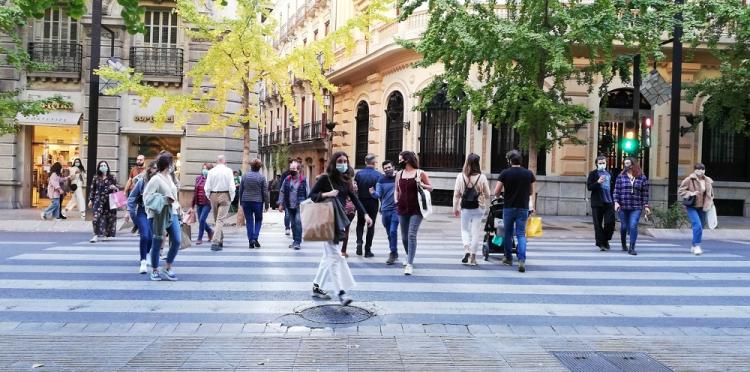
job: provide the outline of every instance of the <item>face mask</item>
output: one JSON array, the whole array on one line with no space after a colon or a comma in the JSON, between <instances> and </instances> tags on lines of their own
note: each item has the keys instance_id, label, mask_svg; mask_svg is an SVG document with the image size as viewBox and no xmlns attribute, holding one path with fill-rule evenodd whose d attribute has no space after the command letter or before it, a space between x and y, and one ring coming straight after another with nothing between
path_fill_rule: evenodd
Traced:
<instances>
[{"instance_id":1,"label":"face mask","mask_svg":"<svg viewBox=\"0 0 750 372\"><path fill-rule=\"evenodd\" d=\"M336 169L341 173L346 173L348 169L348 164L344 164L346 163L342 164L338 164L336 165Z\"/></svg>"},{"instance_id":2,"label":"face mask","mask_svg":"<svg viewBox=\"0 0 750 372\"><path fill-rule=\"evenodd\" d=\"M388 170L384 172L387 177L393 177L394 173L394 171L392 170Z\"/></svg>"},{"instance_id":3,"label":"face mask","mask_svg":"<svg viewBox=\"0 0 750 372\"><path fill-rule=\"evenodd\" d=\"M174 171L174 167L170 165L169 168L169 173L173 173Z\"/></svg>"},{"instance_id":4,"label":"face mask","mask_svg":"<svg viewBox=\"0 0 750 372\"><path fill-rule=\"evenodd\" d=\"M203 169L202 172L202 174L204 177L208 175L209 171L207 169Z\"/></svg>"},{"instance_id":5,"label":"face mask","mask_svg":"<svg viewBox=\"0 0 750 372\"><path fill-rule=\"evenodd\" d=\"M697 169L696 171L695 169L695 174L700 177L705 175L705 170L701 169Z\"/></svg>"},{"instance_id":6,"label":"face mask","mask_svg":"<svg viewBox=\"0 0 750 372\"><path fill-rule=\"evenodd\" d=\"M103 165L99 167L99 171L102 173L106 173L108 171L108 167L105 165Z\"/></svg>"},{"instance_id":7,"label":"face mask","mask_svg":"<svg viewBox=\"0 0 750 372\"><path fill-rule=\"evenodd\" d=\"M624 165L624 170L629 170L631 169L631 165Z\"/></svg>"},{"instance_id":8,"label":"face mask","mask_svg":"<svg viewBox=\"0 0 750 372\"><path fill-rule=\"evenodd\" d=\"M599 171L603 171L606 170L606 164L597 164L597 168Z\"/></svg>"},{"instance_id":9,"label":"face mask","mask_svg":"<svg viewBox=\"0 0 750 372\"><path fill-rule=\"evenodd\" d=\"M406 162L404 161L400 161L398 165L399 165L400 169L405 169L406 166Z\"/></svg>"},{"instance_id":10,"label":"face mask","mask_svg":"<svg viewBox=\"0 0 750 372\"><path fill-rule=\"evenodd\" d=\"M299 171L294 170L293 170L289 172L291 174L289 175L296 176L298 172Z\"/></svg>"},{"instance_id":11,"label":"face mask","mask_svg":"<svg viewBox=\"0 0 750 372\"><path fill-rule=\"evenodd\" d=\"M144 163L139 161L138 160L136 164L138 167L142 167Z\"/></svg>"}]
</instances>

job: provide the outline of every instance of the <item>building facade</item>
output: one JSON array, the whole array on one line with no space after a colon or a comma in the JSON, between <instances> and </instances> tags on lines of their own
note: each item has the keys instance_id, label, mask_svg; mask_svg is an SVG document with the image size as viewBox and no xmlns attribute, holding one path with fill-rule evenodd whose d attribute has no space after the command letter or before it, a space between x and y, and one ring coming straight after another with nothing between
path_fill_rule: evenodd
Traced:
<instances>
[{"instance_id":1,"label":"building facade","mask_svg":"<svg viewBox=\"0 0 750 372\"><path fill-rule=\"evenodd\" d=\"M9 67L0 67L2 83L9 87L22 88L24 97L31 99L59 94L70 104L63 107L51 107L47 114L33 117L18 117L21 128L18 134L0 137L0 208L25 208L37 206L46 199L46 175L52 163L72 164L74 158L81 158L86 165L88 126L91 14L84 15L80 20L72 20L62 9L54 8L47 11L42 19L34 20L25 32L26 44L32 60L51 64L49 72L20 73ZM199 133L198 129L209 121L203 115L194 115L184 127L178 128L170 122L159 128L154 127L154 115L160 104L156 98L145 104L140 96L124 93L118 96L99 96L97 160L106 160L121 186L125 184L129 170L139 153L151 161L162 150L168 150L178 157L177 168L184 200L188 200L203 162L214 162L217 154L226 154L230 164L237 166L241 163L243 141L232 134L233 128L226 128L223 133ZM174 9L176 4L172 1L140 2L146 10L144 17L146 33L134 35L128 34L120 14L121 7L114 0L104 0L102 21L101 64L105 66L109 57L119 57L124 65L144 74L144 81L161 89L177 92L191 92L193 83L186 77L186 73L209 48L204 41L192 39L184 33L182 21ZM209 4L201 10L209 14L213 12ZM99 82L102 90L108 82Z\"/></svg>"},{"instance_id":2,"label":"building facade","mask_svg":"<svg viewBox=\"0 0 750 372\"><path fill-rule=\"evenodd\" d=\"M338 88L331 100L329 119L336 124L331 148L349 153L358 169L363 167L364 155L370 152L380 155L380 159L396 160L400 150L413 150L419 154L422 167L428 171L435 187L433 199L436 204L449 205L456 173L460 170L466 155L473 152L481 156L483 170L494 180L505 167L505 152L519 147L519 137L513 130L477 119L469 113L464 121L459 122L460 115L450 105L442 94L437 94L424 113L414 109L419 98L415 93L429 84L441 67L416 68L412 65L422 57L398 45L397 39L415 40L425 31L429 17L426 9L419 9L405 21L375 25L369 38L360 38L352 55L346 55L340 49L336 65L327 75ZM584 141L583 146L569 143L539 153L537 208L541 214L566 215L583 215L589 212L585 178L599 154L607 156L611 168L620 170L624 155L623 140L631 136L640 137L642 125L651 124L650 146L635 153L651 180L653 205L665 206L667 199L670 103L652 104L642 96L640 106L640 123L633 123L633 87L616 80L610 84L606 100L573 81L568 82L568 96L573 102L586 106L593 114L593 121L577 128L577 137ZM718 214L750 216L750 137L721 133L701 125L694 131L680 130L679 177L684 177L692 171L695 162L705 162L708 175L715 179ZM369 1L328 1L321 12L307 12L318 1L286 0L275 8L280 26L278 44L282 49L291 42L303 43L322 28L334 30L367 6ZM276 144L288 139L290 158L307 157L295 148L294 128L285 119L283 106L276 105L276 122L265 127L261 137L261 152L271 160ZM686 84L718 73L718 62L705 50L693 50L692 59L683 64L682 83ZM689 128L688 117L700 113L704 101L686 102L681 102L681 127ZM657 72L669 83L671 79L671 62L667 60L656 66ZM303 108L309 98L296 101ZM325 136L320 136L319 146L325 145Z\"/></svg>"}]
</instances>

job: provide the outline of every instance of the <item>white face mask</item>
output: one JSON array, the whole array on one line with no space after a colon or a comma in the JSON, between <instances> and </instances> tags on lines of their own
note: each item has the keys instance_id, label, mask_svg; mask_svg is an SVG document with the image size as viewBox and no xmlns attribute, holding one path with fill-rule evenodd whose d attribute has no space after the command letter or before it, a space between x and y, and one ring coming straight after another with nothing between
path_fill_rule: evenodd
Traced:
<instances>
[{"instance_id":1,"label":"white face mask","mask_svg":"<svg viewBox=\"0 0 750 372\"><path fill-rule=\"evenodd\" d=\"M703 169L696 169L695 172L696 175L700 177L704 176L705 174L705 170Z\"/></svg>"},{"instance_id":2,"label":"white face mask","mask_svg":"<svg viewBox=\"0 0 750 372\"><path fill-rule=\"evenodd\" d=\"M599 171L603 171L606 170L606 164L597 164L597 168Z\"/></svg>"}]
</instances>

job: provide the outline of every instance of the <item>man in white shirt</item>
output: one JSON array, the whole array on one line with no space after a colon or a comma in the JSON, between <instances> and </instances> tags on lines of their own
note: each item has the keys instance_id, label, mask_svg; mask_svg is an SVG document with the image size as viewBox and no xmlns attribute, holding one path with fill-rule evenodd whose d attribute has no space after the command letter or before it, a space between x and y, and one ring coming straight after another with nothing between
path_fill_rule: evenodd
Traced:
<instances>
[{"instance_id":1,"label":"man in white shirt","mask_svg":"<svg viewBox=\"0 0 750 372\"><path fill-rule=\"evenodd\" d=\"M219 251L223 249L223 227L228 214L230 204L235 195L235 190L233 170L226 166L226 159L224 155L219 155L217 158L216 166L209 171L204 187L205 193L210 202L215 224L214 234L211 249L213 251Z\"/></svg>"}]
</instances>

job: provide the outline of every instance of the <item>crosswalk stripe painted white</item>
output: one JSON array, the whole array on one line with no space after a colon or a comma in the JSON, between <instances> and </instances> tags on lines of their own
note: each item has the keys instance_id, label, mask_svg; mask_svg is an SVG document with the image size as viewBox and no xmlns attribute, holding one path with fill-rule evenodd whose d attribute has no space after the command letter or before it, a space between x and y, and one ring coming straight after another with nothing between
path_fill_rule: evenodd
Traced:
<instances>
[{"instance_id":1,"label":"crosswalk stripe painted white","mask_svg":"<svg viewBox=\"0 0 750 372\"><path fill-rule=\"evenodd\" d=\"M46 245L55 244L55 242L43 241L3 241L2 244L7 246L18 245Z\"/></svg>"},{"instance_id":2,"label":"crosswalk stripe painted white","mask_svg":"<svg viewBox=\"0 0 750 372\"><path fill-rule=\"evenodd\" d=\"M377 301L378 314L423 314L428 308L431 315L467 315L565 317L623 317L642 318L675 317L699 319L731 318L736 319L750 319L750 307L746 306L659 305L618 305L596 304L551 304L529 303L452 302ZM205 300L105 300L67 299L10 299L0 298L0 313L8 311L17 312L112 313L230 314L281 314L290 313L302 307L311 305L313 301L227 301Z\"/></svg>"},{"instance_id":3,"label":"crosswalk stripe painted white","mask_svg":"<svg viewBox=\"0 0 750 372\"><path fill-rule=\"evenodd\" d=\"M598 280L603 284L635 279L644 280L666 280L690 282L695 281L750 281L750 273L732 273L672 272L660 271L638 272L636 279L633 272L582 271L528 271L521 276L518 272L510 268L505 269L495 261L491 263L481 263L476 267L469 267L457 264L455 269L418 269L416 274L420 277L455 277L480 279L485 278L505 278L582 279ZM95 270L99 273L116 274L131 274L135 276L138 268L137 261L128 266L85 265L0 265L0 272L7 273L51 273L67 274L90 273ZM207 275L220 277L229 275L250 277L264 275L289 275L289 269L282 267L258 267L250 269L243 267L207 267L183 266L177 261L176 269L180 275ZM400 266L387 266L383 264L382 268L357 268L353 270L354 277L383 276L400 276L402 272ZM312 277L316 274L317 268L311 266L306 268L295 268L293 274Z\"/></svg>"},{"instance_id":4,"label":"crosswalk stripe painted white","mask_svg":"<svg viewBox=\"0 0 750 372\"><path fill-rule=\"evenodd\" d=\"M670 260L662 260L656 261L650 260L648 254L643 254L626 260L568 260L538 259L528 260L527 265L550 266L591 266L616 267L750 267L750 260L712 260L705 257L686 256L690 259L684 261ZM201 255L179 254L177 258L178 262L247 262L270 263L319 263L320 258L315 256L255 256L224 254L220 253L216 255ZM110 254L106 255L29 253L11 257L12 260L31 260L94 261L106 262L115 261L132 261L134 256L129 255ZM457 259L451 258L419 257L419 252L414 265L425 264L455 264Z\"/></svg>"},{"instance_id":5,"label":"crosswalk stripe painted white","mask_svg":"<svg viewBox=\"0 0 750 372\"><path fill-rule=\"evenodd\" d=\"M527 294L550 295L595 295L618 296L674 296L675 287L646 286L566 285L549 285L489 284L471 283L467 284L451 283L441 283L438 287L433 283L415 283L401 282L394 286L392 282L381 282L370 281L358 283L355 288L358 292L371 291L395 293L424 292L475 294ZM166 289L145 279L140 281L84 280L0 280L0 289L90 290L117 290L162 291ZM166 284L170 290L183 291L221 291L240 292L259 291L264 292L287 291L308 291L311 286L310 281L298 282L266 282L258 281L228 282L214 281L208 282L186 281L179 281ZM714 287L702 287L693 286L679 288L680 296L713 297L750 297L750 288L742 287L722 287L720 292Z\"/></svg>"}]
</instances>

